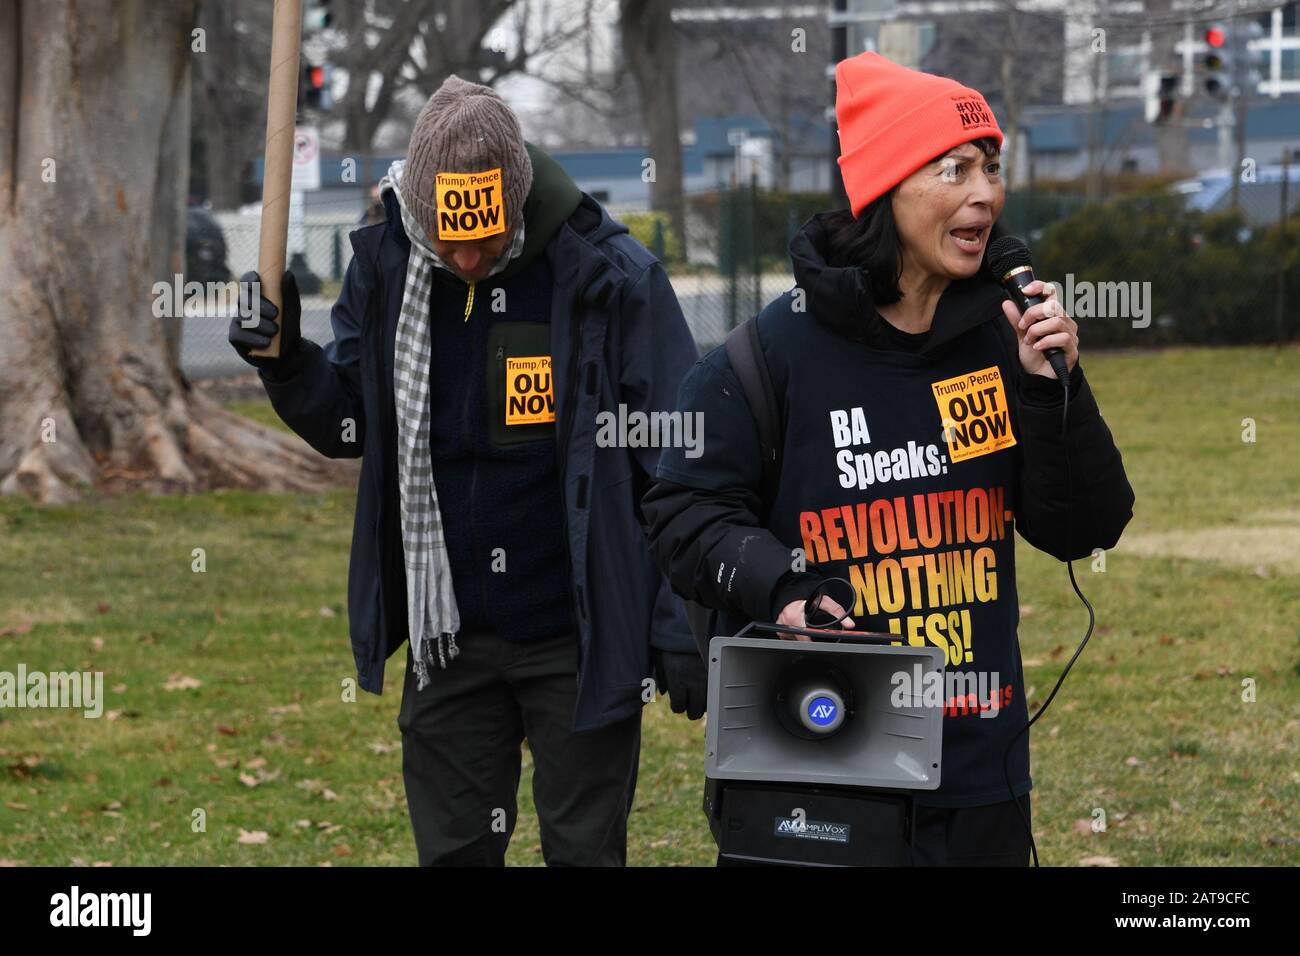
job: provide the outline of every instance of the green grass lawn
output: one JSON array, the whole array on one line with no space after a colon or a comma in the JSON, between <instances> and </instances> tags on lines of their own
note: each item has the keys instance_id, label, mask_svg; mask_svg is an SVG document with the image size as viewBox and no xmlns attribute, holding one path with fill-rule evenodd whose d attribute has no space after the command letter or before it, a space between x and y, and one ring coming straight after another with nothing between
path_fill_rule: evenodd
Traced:
<instances>
[{"instance_id":1,"label":"green grass lawn","mask_svg":"<svg viewBox=\"0 0 1300 956\"><path fill-rule=\"evenodd\" d=\"M353 491L341 490L315 497L229 492L181 498L134 496L48 509L0 498L0 671L103 671L106 699L100 720L61 709L0 709L0 859L25 864L410 864L415 856L403 794L397 715L403 655L390 660L384 696L347 692L354 677L344 603ZM1085 366L1137 492L1136 517L1101 572L1077 563L1079 582L1098 609L1099 629L1052 707L1033 731L1035 833L1044 864L1293 864L1297 859L1300 710L1300 351L1243 348L1086 356ZM700 810L703 725L672 714L663 700L646 707L641 769L628 853L632 865L709 865L715 853ZM1020 631L1032 709L1045 697L1081 635L1086 620L1060 563L1019 542ZM541 863L526 756L520 820L509 855L513 864ZM265 402L235 406L260 421L275 419ZM1246 418L1255 421L1256 441L1241 441ZM1243 681L1253 681L1255 702L1243 702ZM1106 831L1091 828L1099 810Z\"/></svg>"}]
</instances>

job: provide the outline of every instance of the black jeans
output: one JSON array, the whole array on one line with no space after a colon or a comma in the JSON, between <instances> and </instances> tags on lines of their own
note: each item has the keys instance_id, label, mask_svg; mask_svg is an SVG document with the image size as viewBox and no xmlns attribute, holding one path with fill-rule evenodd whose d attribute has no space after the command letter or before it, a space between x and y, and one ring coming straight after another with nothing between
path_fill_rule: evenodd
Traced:
<instances>
[{"instance_id":1,"label":"black jeans","mask_svg":"<svg viewBox=\"0 0 1300 956\"><path fill-rule=\"evenodd\" d=\"M1018 801L1032 829L1030 794L1024 794L1015 801L1009 800L984 806L951 808L916 807L913 843L910 853L912 866L1027 866L1031 863L1029 839L1016 806Z\"/></svg>"},{"instance_id":2,"label":"black jeans","mask_svg":"<svg viewBox=\"0 0 1300 956\"><path fill-rule=\"evenodd\" d=\"M460 655L444 669L431 668L429 685L417 693L409 649L398 725L402 733L404 784L420 865L501 866L516 822L516 800L521 768L521 744L526 737L533 759L533 796L539 819L543 858L548 865L622 866L626 861L626 826L635 790L640 742L640 712L611 726L575 734L571 729L576 698L578 652L576 635L529 643L512 643L489 631L457 635Z\"/></svg>"}]
</instances>

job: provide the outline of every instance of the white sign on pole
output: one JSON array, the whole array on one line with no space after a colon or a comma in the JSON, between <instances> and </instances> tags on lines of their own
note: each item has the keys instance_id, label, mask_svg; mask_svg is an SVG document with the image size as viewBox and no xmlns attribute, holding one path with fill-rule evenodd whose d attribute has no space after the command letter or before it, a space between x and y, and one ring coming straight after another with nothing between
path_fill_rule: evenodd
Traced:
<instances>
[{"instance_id":1,"label":"white sign on pole","mask_svg":"<svg viewBox=\"0 0 1300 956\"><path fill-rule=\"evenodd\" d=\"M316 127L295 127L293 155L292 187L294 191L321 189L320 164L319 131Z\"/></svg>"}]
</instances>

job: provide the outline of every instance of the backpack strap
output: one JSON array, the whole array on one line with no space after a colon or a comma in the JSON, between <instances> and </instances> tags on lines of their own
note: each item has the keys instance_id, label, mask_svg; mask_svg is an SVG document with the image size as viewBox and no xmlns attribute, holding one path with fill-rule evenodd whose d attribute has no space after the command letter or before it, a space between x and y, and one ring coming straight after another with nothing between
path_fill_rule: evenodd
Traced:
<instances>
[{"instance_id":1,"label":"backpack strap","mask_svg":"<svg viewBox=\"0 0 1300 956\"><path fill-rule=\"evenodd\" d=\"M764 509L769 509L775 498L780 470L781 427L779 407L759 338L756 319L750 318L729 332L725 341L727 357L744 393L745 398L758 427L762 464L761 493Z\"/></svg>"}]
</instances>

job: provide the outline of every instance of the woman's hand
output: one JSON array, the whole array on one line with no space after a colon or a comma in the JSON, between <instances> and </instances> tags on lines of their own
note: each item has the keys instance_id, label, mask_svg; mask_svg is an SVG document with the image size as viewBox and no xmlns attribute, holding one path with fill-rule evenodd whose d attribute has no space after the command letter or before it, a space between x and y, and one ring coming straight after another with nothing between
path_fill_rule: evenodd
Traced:
<instances>
[{"instance_id":1,"label":"woman's hand","mask_svg":"<svg viewBox=\"0 0 1300 956\"><path fill-rule=\"evenodd\" d=\"M1004 313L1016 332L1019 343L1019 359L1026 372L1055 379L1055 374L1046 358L1045 351L1053 347L1062 348L1066 357L1068 369L1072 371L1079 358L1078 326L1056 299L1056 286L1038 279L1024 287L1025 296L1043 295L1044 301L1031 307L1022 315L1013 300L1004 300L1002 304Z\"/></svg>"},{"instance_id":2,"label":"woman's hand","mask_svg":"<svg viewBox=\"0 0 1300 956\"><path fill-rule=\"evenodd\" d=\"M775 623L798 627L807 627L804 611L806 601L801 599L789 603L782 610ZM829 614L834 618L838 618L846 613L844 608L828 596L822 594L817 605L818 609ZM809 642L813 639L808 636L782 632L778 636L784 640L792 640ZM851 618L846 618L838 627L851 630L855 625Z\"/></svg>"}]
</instances>

